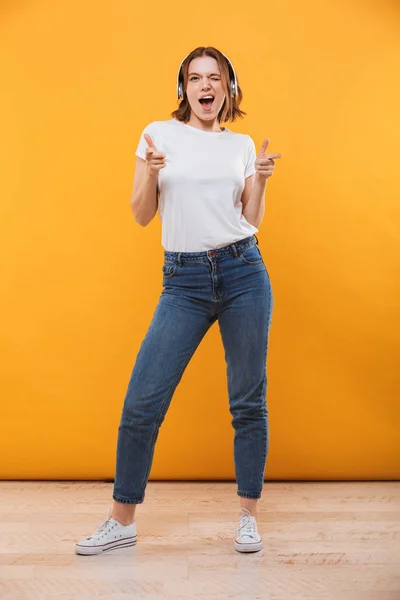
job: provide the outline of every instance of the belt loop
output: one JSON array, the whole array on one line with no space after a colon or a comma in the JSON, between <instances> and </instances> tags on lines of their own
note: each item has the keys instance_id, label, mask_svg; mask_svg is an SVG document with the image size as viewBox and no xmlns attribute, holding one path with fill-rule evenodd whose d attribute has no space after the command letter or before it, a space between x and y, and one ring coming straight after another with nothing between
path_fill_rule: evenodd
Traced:
<instances>
[{"instance_id":1,"label":"belt loop","mask_svg":"<svg viewBox=\"0 0 400 600\"><path fill-rule=\"evenodd\" d=\"M178 264L180 267L181 265L181 252L178 252L178 258L177 256Z\"/></svg>"},{"instance_id":2,"label":"belt loop","mask_svg":"<svg viewBox=\"0 0 400 600\"><path fill-rule=\"evenodd\" d=\"M238 256L238 251L236 245L236 243L233 243L232 246L233 253L235 258L239 257Z\"/></svg>"},{"instance_id":3,"label":"belt loop","mask_svg":"<svg viewBox=\"0 0 400 600\"><path fill-rule=\"evenodd\" d=\"M257 246L259 244L257 236L254 234L254 236L256 239Z\"/></svg>"}]
</instances>

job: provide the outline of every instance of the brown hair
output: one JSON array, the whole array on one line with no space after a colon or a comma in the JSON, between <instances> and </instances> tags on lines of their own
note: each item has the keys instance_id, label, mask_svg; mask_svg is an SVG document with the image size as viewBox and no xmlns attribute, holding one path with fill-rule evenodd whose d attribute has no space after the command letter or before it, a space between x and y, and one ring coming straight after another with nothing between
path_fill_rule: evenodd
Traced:
<instances>
[{"instance_id":1,"label":"brown hair","mask_svg":"<svg viewBox=\"0 0 400 600\"><path fill-rule=\"evenodd\" d=\"M231 97L231 89L228 63L224 55L214 47L196 47L187 57L182 64L183 82L183 97L177 109L171 113L172 117L184 122L190 121L191 108L187 98L186 91L188 76L188 70L190 62L195 58L203 56L209 56L216 59L221 73L222 85L226 95L224 103L218 114L218 123L229 121L234 122L238 117L243 118L247 113L239 109L243 96L241 88L239 86L237 75L237 96Z\"/></svg>"}]
</instances>

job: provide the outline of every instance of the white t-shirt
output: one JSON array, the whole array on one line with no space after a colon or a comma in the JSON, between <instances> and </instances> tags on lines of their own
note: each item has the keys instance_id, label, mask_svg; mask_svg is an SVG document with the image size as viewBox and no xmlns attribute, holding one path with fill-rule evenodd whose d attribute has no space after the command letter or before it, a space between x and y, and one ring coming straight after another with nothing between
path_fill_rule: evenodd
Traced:
<instances>
[{"instance_id":1,"label":"white t-shirt","mask_svg":"<svg viewBox=\"0 0 400 600\"><path fill-rule=\"evenodd\" d=\"M166 251L195 252L221 247L233 243L256 233L258 229L247 221L242 213L241 197L244 187L246 178L255 173L256 150L254 142L249 135L232 132L226 128L221 132L207 132L173 118L169 120L151 122L143 129L136 153L140 157L146 159L145 150L148 146L143 134L148 133L153 140L158 151L166 153L166 166L159 170L158 185L160 192L158 211L162 224L162 245Z\"/></svg>"}]
</instances>

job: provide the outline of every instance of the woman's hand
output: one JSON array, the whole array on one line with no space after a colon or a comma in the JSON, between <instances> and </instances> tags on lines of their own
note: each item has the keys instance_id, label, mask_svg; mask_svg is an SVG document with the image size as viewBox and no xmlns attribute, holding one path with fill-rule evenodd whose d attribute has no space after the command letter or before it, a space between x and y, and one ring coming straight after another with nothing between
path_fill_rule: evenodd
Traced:
<instances>
[{"instance_id":1,"label":"woman's hand","mask_svg":"<svg viewBox=\"0 0 400 600\"><path fill-rule=\"evenodd\" d=\"M275 167L274 159L281 158L281 154L264 154L270 142L269 138L265 138L262 144L259 154L258 154L255 162L256 174L259 177L265 180L272 175Z\"/></svg>"},{"instance_id":2,"label":"woman's hand","mask_svg":"<svg viewBox=\"0 0 400 600\"><path fill-rule=\"evenodd\" d=\"M156 176L161 169L166 166L166 157L165 153L159 152L156 147L152 139L148 134L144 134L145 139L148 145L146 149L146 162L149 173Z\"/></svg>"}]
</instances>

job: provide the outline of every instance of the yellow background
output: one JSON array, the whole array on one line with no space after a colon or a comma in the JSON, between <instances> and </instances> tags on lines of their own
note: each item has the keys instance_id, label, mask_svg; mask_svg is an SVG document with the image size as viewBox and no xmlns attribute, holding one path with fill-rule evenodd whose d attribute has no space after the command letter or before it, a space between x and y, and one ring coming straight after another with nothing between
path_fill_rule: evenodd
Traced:
<instances>
[{"instance_id":1,"label":"yellow background","mask_svg":"<svg viewBox=\"0 0 400 600\"><path fill-rule=\"evenodd\" d=\"M1 133L0 223L1 393L0 478L113 478L117 432L124 396L136 356L161 293L162 267L161 225L158 215L146 229L136 224L129 208L136 148L142 128L151 121L167 119L176 107L176 74L182 58L198 45L215 45L233 61L244 95L245 119L227 127L252 136L258 149L266 136L271 139L269 151L283 154L267 186L266 213L257 238L272 280L275 303L268 358L268 400L271 433L266 479L387 479L400 477L399 392L400 325L399 90L400 27L398 3L391 1L328 1L233 3L228 10L198 4L132 1L3 1L0 11ZM234 479L233 442L222 341L216 323L196 351L175 393L156 446L151 478Z\"/></svg>"}]
</instances>

